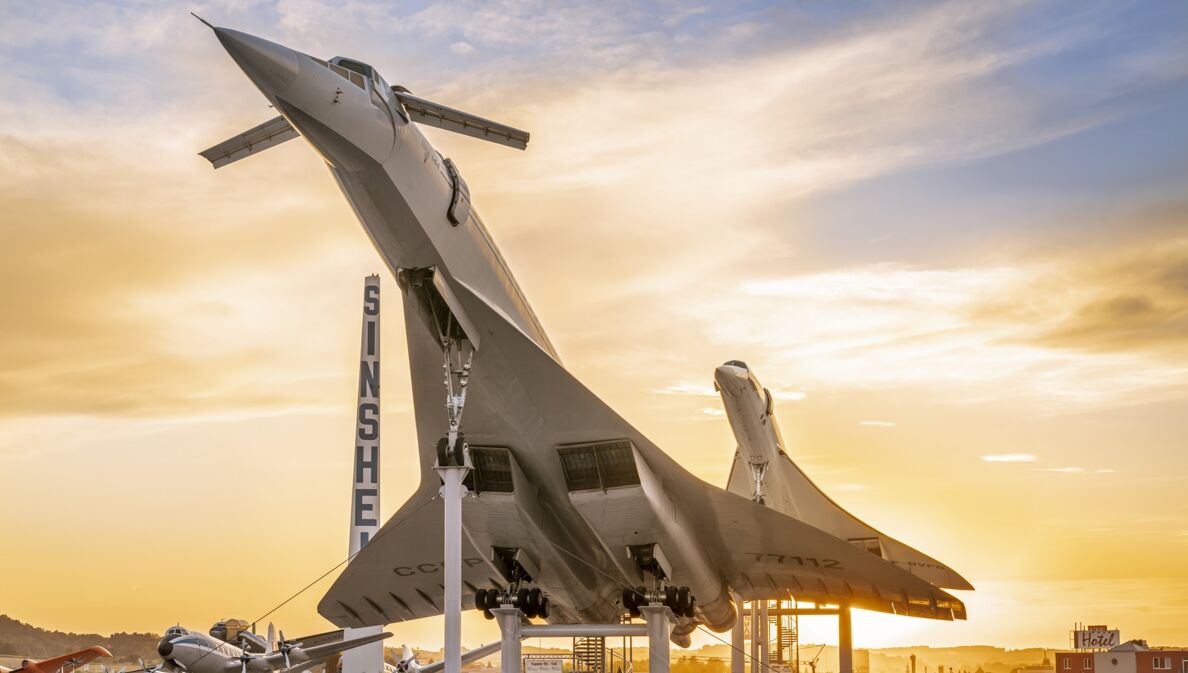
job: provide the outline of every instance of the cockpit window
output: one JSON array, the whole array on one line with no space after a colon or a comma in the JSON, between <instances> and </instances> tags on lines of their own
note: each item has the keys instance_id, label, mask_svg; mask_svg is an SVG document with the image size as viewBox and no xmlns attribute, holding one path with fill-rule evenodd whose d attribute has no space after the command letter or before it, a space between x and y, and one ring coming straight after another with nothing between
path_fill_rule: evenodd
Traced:
<instances>
[{"instance_id":1,"label":"cockpit window","mask_svg":"<svg viewBox=\"0 0 1188 673\"><path fill-rule=\"evenodd\" d=\"M732 366L740 368L745 370L749 370L749 369L746 363L740 360L730 360L725 363L725 366Z\"/></svg>"},{"instance_id":2,"label":"cockpit window","mask_svg":"<svg viewBox=\"0 0 1188 673\"><path fill-rule=\"evenodd\" d=\"M371 79L374 85L375 71L371 66L363 63L342 57L335 57L327 64L329 68L361 88L366 89L366 80Z\"/></svg>"},{"instance_id":3,"label":"cockpit window","mask_svg":"<svg viewBox=\"0 0 1188 673\"><path fill-rule=\"evenodd\" d=\"M369 78L373 77L374 69L369 65L356 61L337 56L332 62L348 70L352 71Z\"/></svg>"},{"instance_id":4,"label":"cockpit window","mask_svg":"<svg viewBox=\"0 0 1188 673\"><path fill-rule=\"evenodd\" d=\"M176 626L174 627L170 627L164 634L166 638L174 638L180 636L185 635L189 632L182 627Z\"/></svg>"}]
</instances>

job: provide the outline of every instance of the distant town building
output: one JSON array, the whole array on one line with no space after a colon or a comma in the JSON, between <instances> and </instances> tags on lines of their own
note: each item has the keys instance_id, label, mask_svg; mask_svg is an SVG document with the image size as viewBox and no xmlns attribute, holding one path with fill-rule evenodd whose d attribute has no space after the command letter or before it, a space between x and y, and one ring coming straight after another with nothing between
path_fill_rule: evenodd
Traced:
<instances>
[{"instance_id":1,"label":"distant town building","mask_svg":"<svg viewBox=\"0 0 1188 673\"><path fill-rule=\"evenodd\" d=\"M1043 662L1039 664L1028 664L1021 667L1014 668L1011 673L1054 673L1054 668L1045 650Z\"/></svg>"},{"instance_id":2,"label":"distant town building","mask_svg":"<svg viewBox=\"0 0 1188 673\"><path fill-rule=\"evenodd\" d=\"M1144 640L1132 640L1103 651L1069 651L1056 653L1056 673L1188 673L1188 649L1156 648L1149 647Z\"/></svg>"}]
</instances>

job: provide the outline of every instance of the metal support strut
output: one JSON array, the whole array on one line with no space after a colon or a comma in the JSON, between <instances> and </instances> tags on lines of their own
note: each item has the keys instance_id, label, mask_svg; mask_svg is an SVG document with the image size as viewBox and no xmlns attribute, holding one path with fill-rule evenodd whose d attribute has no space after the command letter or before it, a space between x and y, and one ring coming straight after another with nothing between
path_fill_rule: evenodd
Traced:
<instances>
[{"instance_id":1,"label":"metal support strut","mask_svg":"<svg viewBox=\"0 0 1188 673\"><path fill-rule=\"evenodd\" d=\"M462 465L439 465L435 468L443 482L441 492L444 502L444 613L445 622L444 645L444 673L461 673L461 566L462 562L461 547L461 517L462 499L466 490L463 481L471 468L469 453L465 453Z\"/></svg>"},{"instance_id":2,"label":"metal support strut","mask_svg":"<svg viewBox=\"0 0 1188 673\"><path fill-rule=\"evenodd\" d=\"M732 629L731 640L731 664L730 673L745 673L744 669L745 663L745 640L743 602L740 596L734 595L734 602L737 607L736 614L736 620Z\"/></svg>"},{"instance_id":3,"label":"metal support strut","mask_svg":"<svg viewBox=\"0 0 1188 673\"><path fill-rule=\"evenodd\" d=\"M838 612L839 673L853 673L853 658L851 613L849 605L840 605Z\"/></svg>"},{"instance_id":4,"label":"metal support strut","mask_svg":"<svg viewBox=\"0 0 1188 673\"><path fill-rule=\"evenodd\" d=\"M510 604L490 609L499 624L501 635L501 673L522 673L521 641L525 637L628 637L647 636L649 640L649 673L669 673L670 664L669 645L676 617L670 608L659 604L651 604L638 607L647 624L537 624L525 623L524 612Z\"/></svg>"},{"instance_id":5,"label":"metal support strut","mask_svg":"<svg viewBox=\"0 0 1188 673\"><path fill-rule=\"evenodd\" d=\"M765 504L765 500L764 479L769 466L767 461L761 462L748 462L748 466L751 472L753 487L752 500L760 504Z\"/></svg>"},{"instance_id":6,"label":"metal support strut","mask_svg":"<svg viewBox=\"0 0 1188 673\"><path fill-rule=\"evenodd\" d=\"M441 336L444 358L443 366L444 382L446 389L446 404L448 424L447 433L447 445L451 455L458 456L460 452L457 443L461 428L462 415L465 404L471 368L475 351L468 339L450 336L448 326L446 333Z\"/></svg>"}]
</instances>

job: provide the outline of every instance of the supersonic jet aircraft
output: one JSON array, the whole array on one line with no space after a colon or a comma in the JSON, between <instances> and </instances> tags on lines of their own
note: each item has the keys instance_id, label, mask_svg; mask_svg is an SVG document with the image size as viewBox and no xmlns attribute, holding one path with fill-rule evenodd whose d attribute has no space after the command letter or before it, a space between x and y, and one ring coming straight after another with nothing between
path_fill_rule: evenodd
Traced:
<instances>
[{"instance_id":1,"label":"supersonic jet aircraft","mask_svg":"<svg viewBox=\"0 0 1188 673\"><path fill-rule=\"evenodd\" d=\"M370 626L442 614L442 509L435 463L473 461L463 512L463 592L481 610L508 603L555 623L610 623L649 600L663 601L679 616L671 639L684 646L699 622L721 633L736 624L735 599L798 599L945 620L965 617L964 604L924 577L870 553L822 529L696 478L592 393L566 369L475 208L459 168L435 150L417 125L429 125L524 150L530 137L525 132L420 98L389 84L367 63L340 57L327 61L251 35L212 26L219 42L281 115L201 153L218 168L299 135L320 155L402 290L420 459L420 487L342 573L319 604L319 612L341 628Z\"/></svg>"},{"instance_id":2,"label":"supersonic jet aircraft","mask_svg":"<svg viewBox=\"0 0 1188 673\"><path fill-rule=\"evenodd\" d=\"M322 662L328 657L353 648L390 637L390 632L343 640L341 631L311 636L294 641L285 641L282 634L275 651L257 652L249 651L215 637L179 626L168 628L156 648L162 659L162 664L128 673L297 673Z\"/></svg>"},{"instance_id":3,"label":"supersonic jet aircraft","mask_svg":"<svg viewBox=\"0 0 1188 673\"><path fill-rule=\"evenodd\" d=\"M726 414L738 446L726 490L752 499L858 546L939 586L971 590L969 583L944 564L876 530L842 508L817 487L789 457L774 414L774 400L770 391L762 387L754 374L743 361L732 360L715 369L714 386L721 396Z\"/></svg>"}]
</instances>

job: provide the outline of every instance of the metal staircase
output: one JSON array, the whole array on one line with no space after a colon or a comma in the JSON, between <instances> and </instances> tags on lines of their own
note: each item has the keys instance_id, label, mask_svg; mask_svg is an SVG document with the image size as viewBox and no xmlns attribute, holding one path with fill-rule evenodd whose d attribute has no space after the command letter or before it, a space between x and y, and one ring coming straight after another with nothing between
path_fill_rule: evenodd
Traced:
<instances>
[{"instance_id":1,"label":"metal staircase","mask_svg":"<svg viewBox=\"0 0 1188 673\"><path fill-rule=\"evenodd\" d=\"M583 638L575 638L572 645L573 659L573 673L606 673L605 637L585 637Z\"/></svg>"}]
</instances>

